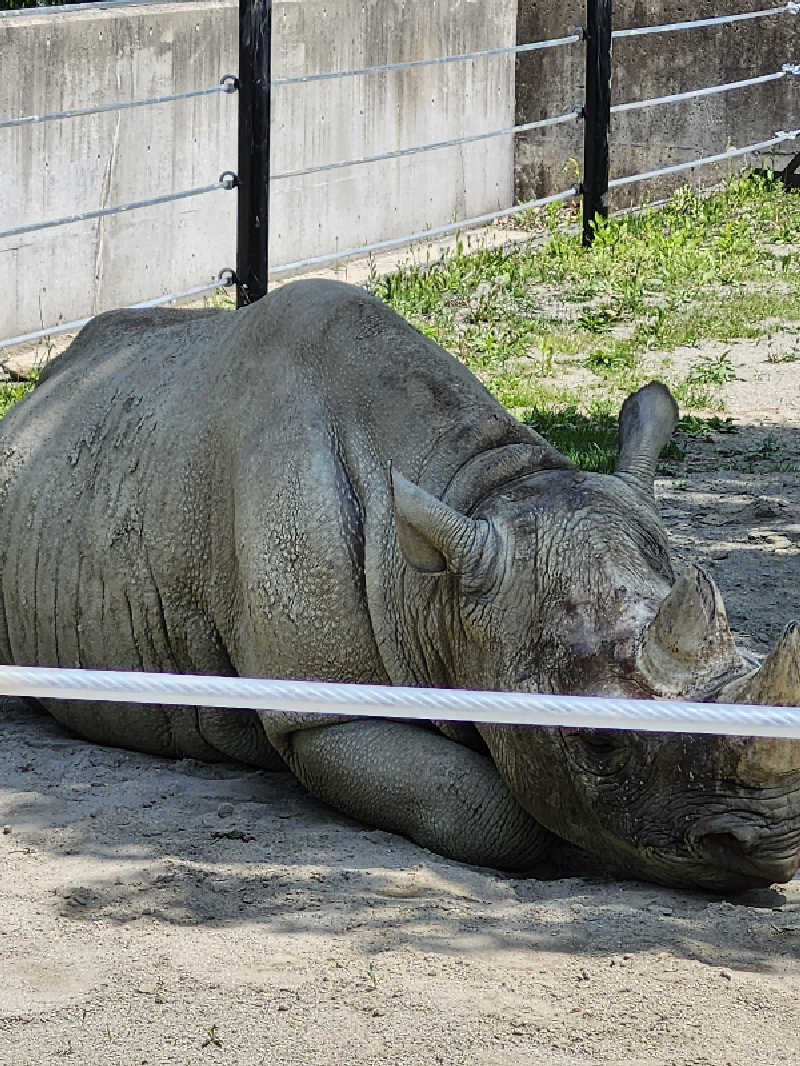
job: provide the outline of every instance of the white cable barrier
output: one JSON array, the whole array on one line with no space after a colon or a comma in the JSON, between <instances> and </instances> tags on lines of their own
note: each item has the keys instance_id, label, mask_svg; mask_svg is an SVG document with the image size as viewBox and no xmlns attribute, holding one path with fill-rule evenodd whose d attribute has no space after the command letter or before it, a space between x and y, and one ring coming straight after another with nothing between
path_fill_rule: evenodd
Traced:
<instances>
[{"instance_id":1,"label":"white cable barrier","mask_svg":"<svg viewBox=\"0 0 800 1066\"><path fill-rule=\"evenodd\" d=\"M339 71L331 71L273 79L270 83L272 88L327 80L332 80L407 70L424 66L439 65L507 55L515 55L559 47L581 42L583 38L582 28L577 28L564 37L523 44L463 53L376 65Z\"/></svg>"},{"instance_id":2,"label":"white cable barrier","mask_svg":"<svg viewBox=\"0 0 800 1066\"><path fill-rule=\"evenodd\" d=\"M234 75L224 75L217 86L203 89L192 90L153 97L112 103L84 108L59 111L38 115L31 115L0 121L0 129L19 127L50 121L76 118L109 112L119 112L124 110L173 102L220 93L229 94L238 91L238 81Z\"/></svg>"},{"instance_id":3,"label":"white cable barrier","mask_svg":"<svg viewBox=\"0 0 800 1066\"><path fill-rule=\"evenodd\" d=\"M159 307L176 301L189 299L218 289L232 286L235 282L235 272L230 268L225 268L219 272L216 280L198 285L182 291L171 293L126 306L124 310L133 310ZM28 343L48 337L70 332L77 332L95 316L90 316L85 318L64 322L48 327L0 340L0 349Z\"/></svg>"},{"instance_id":4,"label":"white cable barrier","mask_svg":"<svg viewBox=\"0 0 800 1066\"><path fill-rule=\"evenodd\" d=\"M780 71L737 81L643 100L614 105L610 109L612 114L671 104L697 98L705 97L780 80L789 76L800 76L800 64L785 63Z\"/></svg>"},{"instance_id":5,"label":"white cable barrier","mask_svg":"<svg viewBox=\"0 0 800 1066\"><path fill-rule=\"evenodd\" d=\"M570 111L561 115L512 126L402 149L401 149L270 174L270 181L278 181L355 166L400 158L484 140L547 128L572 122L582 117L582 105L576 103ZM728 92L780 80L789 76L800 76L800 65L785 63L780 71L728 83L652 98L615 105L611 107L612 114L654 107Z\"/></svg>"},{"instance_id":6,"label":"white cable barrier","mask_svg":"<svg viewBox=\"0 0 800 1066\"><path fill-rule=\"evenodd\" d=\"M97 219L146 207L158 205L221 190L230 190L236 187L236 175L231 171L225 171L214 184L162 195L155 197L111 207L76 214L56 219L23 225L4 231L0 231L0 239L11 237L46 229Z\"/></svg>"},{"instance_id":7,"label":"white cable barrier","mask_svg":"<svg viewBox=\"0 0 800 1066\"><path fill-rule=\"evenodd\" d=\"M349 258L398 247L407 244L457 232L465 227L484 225L501 218L505 218L550 204L575 198L581 194L578 186L573 186L568 190L489 213L448 224L361 246L357 246L336 252L310 258L283 265L270 271L272 277L310 267L322 266Z\"/></svg>"},{"instance_id":8,"label":"white cable barrier","mask_svg":"<svg viewBox=\"0 0 800 1066\"><path fill-rule=\"evenodd\" d=\"M653 34L712 27L787 14L797 15L800 11L800 3L790 2L781 6L749 12L673 23L639 27L613 31L612 38L617 39L644 36Z\"/></svg>"},{"instance_id":9,"label":"white cable barrier","mask_svg":"<svg viewBox=\"0 0 800 1066\"><path fill-rule=\"evenodd\" d=\"M456 232L466 227L482 225L552 203L576 198L582 193L579 185L568 190L493 212L391 239L346 249L285 264L270 271L270 275L275 277L304 269L324 266L347 259L393 248L419 241ZM608 188L616 188L665 175L729 160L740 156L763 151L800 136L800 129L787 132L779 131L770 139L740 148L732 148L722 153L656 169L610 180Z\"/></svg>"},{"instance_id":10,"label":"white cable barrier","mask_svg":"<svg viewBox=\"0 0 800 1066\"><path fill-rule=\"evenodd\" d=\"M581 186L567 191L454 223L290 263L271 271L273 277L450 233L468 226L483 224L582 194ZM573 44L584 40L585 32L579 27L563 37L507 47L272 80L271 86L303 84L315 81L399 71L417 67L510 54L516 55ZM554 126L582 117L582 110L577 107L563 115L443 141L273 174L271 180L280 180L444 149L452 146ZM142 208L238 186L237 174L226 170L216 184L22 226L0 232L1 239ZM0 121L0 129L168 102L216 93L233 93L239 89L237 77L224 74L218 86L155 97ZM613 114L708 96L778 80L789 75L800 76L800 65L787 63L777 72L735 82L612 106ZM744 13L615 31L612 36L620 38L735 23L746 20L800 12L800 3L790 2L782 6ZM772 139L742 148L609 181L608 188L619 187L648 179L711 164L773 146L797 136L797 132L779 133ZM81 327L90 319L81 319L0 340L0 348ZM231 282L217 281L132 306L154 306L201 293ZM117 0L124 7L129 0Z\"/></svg>"},{"instance_id":11,"label":"white cable barrier","mask_svg":"<svg viewBox=\"0 0 800 1066\"><path fill-rule=\"evenodd\" d=\"M670 165L634 175L612 179L608 182L609 189L621 187L638 182L703 166L710 165L753 153L765 151L780 144L800 137L800 128L790 131L777 131L775 136L767 140L739 148L733 147L724 152L678 164Z\"/></svg>"},{"instance_id":12,"label":"white cable barrier","mask_svg":"<svg viewBox=\"0 0 800 1066\"><path fill-rule=\"evenodd\" d=\"M270 180L274 181L303 176L332 170L404 157L427 152L440 150L459 145L472 143L487 139L547 128L575 121L582 117L582 105L575 105L570 111L561 115L504 128L458 137L443 141L346 160L339 161L283 172L271 173Z\"/></svg>"},{"instance_id":13,"label":"white cable barrier","mask_svg":"<svg viewBox=\"0 0 800 1066\"><path fill-rule=\"evenodd\" d=\"M628 729L651 731L800 739L800 708L537 694L417 688L249 678L32 667L0 666L0 694L7 696L211 707L241 711L250 710L431 721L448 721L535 726Z\"/></svg>"}]
</instances>

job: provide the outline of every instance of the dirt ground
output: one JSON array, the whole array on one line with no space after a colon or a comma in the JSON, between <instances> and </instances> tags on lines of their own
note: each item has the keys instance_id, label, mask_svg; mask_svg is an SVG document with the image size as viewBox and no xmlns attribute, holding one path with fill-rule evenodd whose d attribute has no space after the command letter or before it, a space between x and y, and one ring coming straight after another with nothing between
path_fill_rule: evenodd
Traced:
<instances>
[{"instance_id":1,"label":"dirt ground","mask_svg":"<svg viewBox=\"0 0 800 1066\"><path fill-rule=\"evenodd\" d=\"M361 827L308 798L289 777L185 761L176 763L76 741L36 710L4 703L0 765L0 1065L35 1066L64 1058L89 1066L219 1063L246 1066L361 1064L547 1066L771 1066L800 1063L800 881L728 900L641 884L577 877L551 881L516 880L449 862L394 836ZM687 455L657 486L677 558L707 565L722 589L738 639L754 650L764 652L787 620L800 616L800 360L800 337L786 329L759 341L727 345L739 379L724 388L735 431L686 441ZM696 363L697 348L675 356Z\"/></svg>"}]
</instances>

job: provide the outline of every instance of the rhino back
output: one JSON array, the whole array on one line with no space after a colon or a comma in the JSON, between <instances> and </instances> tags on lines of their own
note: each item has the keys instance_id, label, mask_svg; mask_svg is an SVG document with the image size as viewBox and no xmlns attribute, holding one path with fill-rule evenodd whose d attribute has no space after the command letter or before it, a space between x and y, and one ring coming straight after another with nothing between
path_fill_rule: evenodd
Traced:
<instances>
[{"instance_id":1,"label":"rhino back","mask_svg":"<svg viewBox=\"0 0 800 1066\"><path fill-rule=\"evenodd\" d=\"M388 461L439 493L468 459L508 442L539 440L510 417L459 363L375 299L354 288L330 282L302 282L287 286L245 310L232 312L124 311L100 316L87 326L34 392L0 422L0 580L0 654L5 661L32 664L389 681L376 642L365 580L365 530L371 529L379 567L389 539L386 481ZM96 740L206 758L230 748L231 715L180 709L120 713L119 707L54 703L50 708L62 721ZM253 716L240 716L241 730L253 731Z\"/></svg>"}]
</instances>

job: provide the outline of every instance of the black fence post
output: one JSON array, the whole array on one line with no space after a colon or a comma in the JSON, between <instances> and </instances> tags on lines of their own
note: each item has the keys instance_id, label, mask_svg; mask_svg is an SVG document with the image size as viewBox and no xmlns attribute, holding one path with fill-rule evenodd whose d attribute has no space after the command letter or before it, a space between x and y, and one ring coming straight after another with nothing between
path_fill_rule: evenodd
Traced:
<instances>
[{"instance_id":1,"label":"black fence post","mask_svg":"<svg viewBox=\"0 0 800 1066\"><path fill-rule=\"evenodd\" d=\"M239 76L238 167L238 210L237 227L236 308L253 302L267 293L268 281L271 42L272 0L239 0Z\"/></svg>"},{"instance_id":2,"label":"black fence post","mask_svg":"<svg viewBox=\"0 0 800 1066\"><path fill-rule=\"evenodd\" d=\"M586 51L586 80L583 184L583 231L582 242L585 247L591 245L594 235L594 221L597 215L605 219L608 215L609 142L611 95L612 0L587 0Z\"/></svg>"}]
</instances>

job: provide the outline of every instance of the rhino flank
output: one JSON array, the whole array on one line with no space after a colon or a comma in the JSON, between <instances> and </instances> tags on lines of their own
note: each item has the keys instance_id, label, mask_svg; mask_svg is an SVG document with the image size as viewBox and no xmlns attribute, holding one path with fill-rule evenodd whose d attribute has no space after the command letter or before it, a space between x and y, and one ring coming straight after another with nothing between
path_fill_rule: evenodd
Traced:
<instances>
[{"instance_id":1,"label":"rhino flank","mask_svg":"<svg viewBox=\"0 0 800 1066\"><path fill-rule=\"evenodd\" d=\"M620 455L614 476L582 472L504 410L463 366L373 297L339 282L295 282L238 312L150 310L99 315L46 371L38 388L0 421L0 661L18 664L225 674L484 689L800 704L800 635L791 624L761 667L752 671L735 649L718 589L700 569L675 577L652 489L656 459L673 431L677 410L667 388L655 382L629 397L620 414ZM595 730L432 724L53 700L46 707L61 723L90 740L169 756L240 760L270 769L289 767L308 790L340 811L464 862L535 875L566 840L628 876L729 891L791 879L800 864L800 743Z\"/></svg>"}]
</instances>

